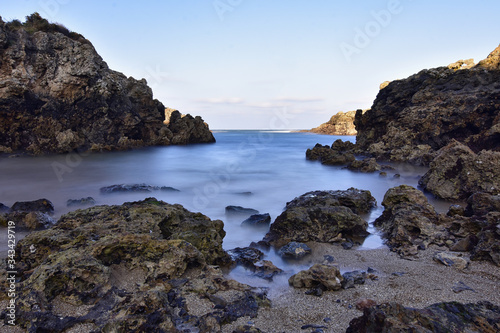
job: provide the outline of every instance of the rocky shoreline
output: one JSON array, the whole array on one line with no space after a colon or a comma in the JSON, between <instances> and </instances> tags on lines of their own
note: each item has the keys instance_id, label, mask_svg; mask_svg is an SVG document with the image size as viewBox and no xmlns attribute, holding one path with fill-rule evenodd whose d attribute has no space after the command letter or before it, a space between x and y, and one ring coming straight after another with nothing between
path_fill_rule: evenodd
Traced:
<instances>
[{"instance_id":1,"label":"rocky shoreline","mask_svg":"<svg viewBox=\"0 0 500 333\"><path fill-rule=\"evenodd\" d=\"M25 24L18 21L6 22L0 19L0 153L37 155L73 152L123 150L142 146L216 142L207 124L199 117L183 116L178 112L169 112L161 102L153 98L153 93L145 79L137 80L110 69L87 39L57 24L52 24L36 13L27 17Z\"/></svg>"}]
</instances>

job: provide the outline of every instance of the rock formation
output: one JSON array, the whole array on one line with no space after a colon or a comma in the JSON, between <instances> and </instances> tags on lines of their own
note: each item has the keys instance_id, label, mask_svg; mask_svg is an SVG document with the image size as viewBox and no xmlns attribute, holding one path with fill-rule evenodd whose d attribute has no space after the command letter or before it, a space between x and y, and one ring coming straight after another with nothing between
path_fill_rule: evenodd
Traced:
<instances>
[{"instance_id":1,"label":"rock formation","mask_svg":"<svg viewBox=\"0 0 500 333\"><path fill-rule=\"evenodd\" d=\"M408 308L396 303L387 303L376 306L364 308L362 317L352 319L346 333L379 332L395 333L398 332L497 332L500 328L500 308L488 302L481 302L477 303L463 304L457 302L436 303L423 309Z\"/></svg>"},{"instance_id":2,"label":"rock formation","mask_svg":"<svg viewBox=\"0 0 500 333\"><path fill-rule=\"evenodd\" d=\"M145 79L137 80L110 69L87 39L57 24L51 24L36 13L27 18L25 23L14 21L6 23L0 19L0 152L13 153L22 152L36 155L48 153L65 153L75 151L121 150L133 147L198 142L214 142L213 136L200 118L185 117L179 120L177 114L165 126L165 106L153 98L153 94Z\"/></svg>"},{"instance_id":3,"label":"rock formation","mask_svg":"<svg viewBox=\"0 0 500 333\"><path fill-rule=\"evenodd\" d=\"M318 127L312 129L309 131L318 134L335 135L356 135L357 131L354 125L354 120L356 111L352 111L344 112L341 111L336 114L332 116L328 122L322 124ZM367 110L360 110L363 114Z\"/></svg>"},{"instance_id":4,"label":"rock formation","mask_svg":"<svg viewBox=\"0 0 500 333\"><path fill-rule=\"evenodd\" d=\"M368 152L377 158L408 162L427 166L436 155L437 151L448 144L454 139L466 145L476 153L484 149L500 151L500 46L477 65L468 69L467 62L463 61L459 66L441 67L422 71L406 79L393 81L380 91L370 110L363 114L359 111L356 115L355 122L357 132L357 144L360 152Z\"/></svg>"},{"instance_id":5,"label":"rock formation","mask_svg":"<svg viewBox=\"0 0 500 333\"><path fill-rule=\"evenodd\" d=\"M61 217L55 226L46 230L32 233L18 243L16 258L19 282L16 303L16 324L27 331L59 332L68 330L81 331L132 331L179 332L191 329L202 332L220 332L222 325L243 316L255 317L259 306L268 302L264 295L247 286L224 277L217 265L227 265L231 262L229 256L222 248L224 233L222 221L212 220L199 213L191 213L179 205L170 205L152 198L137 202L127 203L120 206L98 206L69 213ZM7 296L3 289L0 295Z\"/></svg>"},{"instance_id":6,"label":"rock formation","mask_svg":"<svg viewBox=\"0 0 500 333\"><path fill-rule=\"evenodd\" d=\"M316 191L307 193L287 203L285 211L271 224L270 229L263 239L276 247L280 247L292 241L299 242L315 241L320 242L330 242L341 235L357 238L367 236L367 222L360 217L357 213L366 213L375 205L375 201L370 192L351 188L344 191Z\"/></svg>"}]
</instances>

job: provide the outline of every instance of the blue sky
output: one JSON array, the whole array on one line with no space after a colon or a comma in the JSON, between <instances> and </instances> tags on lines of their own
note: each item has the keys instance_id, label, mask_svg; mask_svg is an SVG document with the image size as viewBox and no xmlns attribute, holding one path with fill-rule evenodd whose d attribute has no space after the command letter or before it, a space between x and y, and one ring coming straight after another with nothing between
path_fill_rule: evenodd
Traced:
<instances>
[{"instance_id":1,"label":"blue sky","mask_svg":"<svg viewBox=\"0 0 500 333\"><path fill-rule=\"evenodd\" d=\"M4 20L21 19L36 11L52 22L60 23L88 38L111 68L138 79L145 78L153 89L155 97L168 106L193 115L201 115L213 129L265 129L278 128L303 129L317 126L338 112L370 107L383 81L404 78L426 68L446 65L457 60L471 58L479 61L500 44L500 2L496 0L471 1L429 0L209 0L120 1L94 0L0 0L0 14Z\"/></svg>"}]
</instances>

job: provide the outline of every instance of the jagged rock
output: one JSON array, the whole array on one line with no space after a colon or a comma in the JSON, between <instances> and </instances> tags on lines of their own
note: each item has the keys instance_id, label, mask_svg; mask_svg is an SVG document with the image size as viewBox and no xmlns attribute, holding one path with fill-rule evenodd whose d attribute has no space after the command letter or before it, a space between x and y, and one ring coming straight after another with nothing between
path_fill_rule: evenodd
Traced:
<instances>
[{"instance_id":1,"label":"jagged rock","mask_svg":"<svg viewBox=\"0 0 500 333\"><path fill-rule=\"evenodd\" d=\"M100 192L104 194L114 193L127 192L142 192L163 191L171 191L178 192L179 190L171 187L163 186L156 186L145 184L119 184L100 188Z\"/></svg>"},{"instance_id":2,"label":"jagged rock","mask_svg":"<svg viewBox=\"0 0 500 333\"><path fill-rule=\"evenodd\" d=\"M359 237L367 236L367 222L354 212L364 212L374 205L375 201L370 192L351 188L345 191L319 191L309 192L287 203L285 211L271 224L269 231L263 239L278 248L292 241L301 242L313 241L322 242L329 242L334 240L340 233L344 236Z\"/></svg>"},{"instance_id":3,"label":"jagged rock","mask_svg":"<svg viewBox=\"0 0 500 333\"><path fill-rule=\"evenodd\" d=\"M97 206L63 215L55 226L47 230L32 233L19 241L16 253L19 293L16 299L18 326L28 331L68 331L83 322L92 322L96 331L182 331L189 327L202 331L221 331L221 326L243 316L255 317L260 306L268 304L265 294L250 287L226 278L220 269L212 265L229 264L229 257L222 249L223 223L217 220L213 221L199 213L191 213L179 205L170 205L152 198L143 201L128 203L118 206ZM206 310L192 312L200 301L200 295L205 295ZM61 305L72 309L73 315L62 314L57 310Z\"/></svg>"},{"instance_id":4,"label":"jagged rock","mask_svg":"<svg viewBox=\"0 0 500 333\"><path fill-rule=\"evenodd\" d=\"M67 205L68 207L79 206L91 206L96 204L96 202L94 198L90 197L85 197L87 198L75 199L71 199L67 200Z\"/></svg>"},{"instance_id":5,"label":"jagged rock","mask_svg":"<svg viewBox=\"0 0 500 333\"><path fill-rule=\"evenodd\" d=\"M310 247L303 243L294 242L290 242L282 247L278 250L278 255L285 258L293 258L298 259L303 257L311 253L312 251Z\"/></svg>"},{"instance_id":6,"label":"jagged rock","mask_svg":"<svg viewBox=\"0 0 500 333\"><path fill-rule=\"evenodd\" d=\"M289 278L289 284L295 288L315 288L320 286L326 290L337 290L341 289L341 284L343 279L341 274L337 267L329 265L316 264L307 270L301 271L294 275Z\"/></svg>"},{"instance_id":7,"label":"jagged rock","mask_svg":"<svg viewBox=\"0 0 500 333\"><path fill-rule=\"evenodd\" d=\"M476 154L466 146L456 141L452 140L447 146L440 149L435 159L431 162L429 171L423 176L419 182L426 190L443 199L465 199L475 192L483 192L495 194L500 193L500 152L496 152L484 150Z\"/></svg>"},{"instance_id":8,"label":"jagged rock","mask_svg":"<svg viewBox=\"0 0 500 333\"><path fill-rule=\"evenodd\" d=\"M429 243L436 243L440 244L446 240L448 234L437 213L422 192L408 185L403 185L389 189L386 193L383 201L384 211L380 217L375 220L374 225L382 229L387 239L386 243L393 250L403 254L408 251L414 253L416 249L411 248L415 246L420 247L425 249Z\"/></svg>"},{"instance_id":9,"label":"jagged rock","mask_svg":"<svg viewBox=\"0 0 500 333\"><path fill-rule=\"evenodd\" d=\"M0 213L8 213L10 210L10 208L2 203L0 203Z\"/></svg>"},{"instance_id":10,"label":"jagged rock","mask_svg":"<svg viewBox=\"0 0 500 333\"><path fill-rule=\"evenodd\" d=\"M353 170L362 171L360 172L369 173L379 171L382 169L382 166L376 162L375 158L366 158L362 160L355 160L351 162L348 166L348 169Z\"/></svg>"},{"instance_id":11,"label":"jagged rock","mask_svg":"<svg viewBox=\"0 0 500 333\"><path fill-rule=\"evenodd\" d=\"M182 145L193 143L212 143L216 141L212 133L209 129L208 124L204 122L200 116L192 117L190 114L183 115L178 111L176 110L170 113L170 118L165 121L169 129L173 134L171 140L171 144Z\"/></svg>"},{"instance_id":12,"label":"jagged rock","mask_svg":"<svg viewBox=\"0 0 500 333\"><path fill-rule=\"evenodd\" d=\"M261 261L257 261L254 265L255 269L255 276L268 280L272 280L275 275L283 273L283 270L274 265L271 261L267 260L259 260Z\"/></svg>"},{"instance_id":13,"label":"jagged rock","mask_svg":"<svg viewBox=\"0 0 500 333\"><path fill-rule=\"evenodd\" d=\"M396 161L406 161L414 164L427 165L433 160L437 151L455 139L467 145L476 153L484 149L500 151L500 94L499 47L487 58L471 69L456 70L445 67L424 70L406 79L393 81L379 92L370 110L362 114L358 112L355 118L355 125L358 132L356 140L359 153L369 153L378 159L390 159Z\"/></svg>"},{"instance_id":14,"label":"jagged rock","mask_svg":"<svg viewBox=\"0 0 500 333\"><path fill-rule=\"evenodd\" d=\"M466 259L450 253L444 252L437 252L433 257L434 260L446 266L450 266L459 269L463 270L469 266L469 261Z\"/></svg>"},{"instance_id":15,"label":"jagged rock","mask_svg":"<svg viewBox=\"0 0 500 333\"><path fill-rule=\"evenodd\" d=\"M255 214L244 220L241 224L241 225L246 226L253 226L258 227L263 226L267 226L270 224L271 220L270 214L266 213L267 214Z\"/></svg>"},{"instance_id":16,"label":"jagged rock","mask_svg":"<svg viewBox=\"0 0 500 333\"><path fill-rule=\"evenodd\" d=\"M354 271L350 272L346 272L342 275L343 279L342 284L342 288L345 289L354 288L356 284L360 285L365 283L366 277L366 272L362 271Z\"/></svg>"},{"instance_id":17,"label":"jagged rock","mask_svg":"<svg viewBox=\"0 0 500 333\"><path fill-rule=\"evenodd\" d=\"M259 211L250 208L246 208L239 206L228 206L226 207L225 208L225 213L226 215L235 216L249 216L259 214Z\"/></svg>"},{"instance_id":18,"label":"jagged rock","mask_svg":"<svg viewBox=\"0 0 500 333\"><path fill-rule=\"evenodd\" d=\"M345 165L350 163L355 160L355 156L351 153L354 147L354 144L348 141L343 141L339 139L333 143L331 147L325 145L317 144L316 143L315 147L306 151L306 159L311 160L317 160L326 165Z\"/></svg>"},{"instance_id":19,"label":"jagged rock","mask_svg":"<svg viewBox=\"0 0 500 333\"><path fill-rule=\"evenodd\" d=\"M451 64L450 63L447 67L450 69L455 70L469 69L475 66L474 59L469 59L465 60L460 60Z\"/></svg>"},{"instance_id":20,"label":"jagged rock","mask_svg":"<svg viewBox=\"0 0 500 333\"><path fill-rule=\"evenodd\" d=\"M318 134L335 135L356 135L356 130L354 124L354 118L357 111L353 111L343 112L341 111L331 117L329 121L323 124L318 127L312 129L309 131ZM366 112L366 110L361 110L362 113Z\"/></svg>"},{"instance_id":21,"label":"jagged rock","mask_svg":"<svg viewBox=\"0 0 500 333\"><path fill-rule=\"evenodd\" d=\"M40 200L21 202L15 202L13 206L11 207L11 211L16 212L39 212L51 214L54 213L54 206L51 201L50 201L46 199L38 199Z\"/></svg>"},{"instance_id":22,"label":"jagged rock","mask_svg":"<svg viewBox=\"0 0 500 333\"><path fill-rule=\"evenodd\" d=\"M467 216L484 216L491 212L500 212L500 195L490 195L492 194L478 192L470 196L467 200L467 206L465 212Z\"/></svg>"},{"instance_id":23,"label":"jagged rock","mask_svg":"<svg viewBox=\"0 0 500 333\"><path fill-rule=\"evenodd\" d=\"M371 332L385 332L390 333L405 332L496 332L500 327L500 308L488 302L483 301L476 303L463 304L457 302L437 303L422 309L407 308L397 303L387 303L372 307L365 308L363 311L363 316L356 318L351 321L346 333Z\"/></svg>"},{"instance_id":24,"label":"jagged rock","mask_svg":"<svg viewBox=\"0 0 500 333\"><path fill-rule=\"evenodd\" d=\"M258 261L262 259L265 253L255 248L249 247L242 248L238 247L227 251L230 256L231 256L232 260L239 264L240 264L254 268L254 264Z\"/></svg>"},{"instance_id":25,"label":"jagged rock","mask_svg":"<svg viewBox=\"0 0 500 333\"><path fill-rule=\"evenodd\" d=\"M200 142L207 137L212 143L213 137L208 129L200 126L201 119L185 117L179 125L176 118L170 121L171 125L165 125L165 106L153 97L153 92L144 79L137 80L110 69L87 39L57 24L51 24L36 13L28 17L24 25L17 21L6 23L0 21L1 46L0 51L0 103L2 110L0 114L0 152L11 153L21 152L35 155L79 151L124 150L132 147L171 144L171 139L180 137ZM193 135L198 131L204 135Z\"/></svg>"},{"instance_id":26,"label":"jagged rock","mask_svg":"<svg viewBox=\"0 0 500 333\"><path fill-rule=\"evenodd\" d=\"M352 187L346 190L316 191L312 191L295 198L286 204L286 209L296 208L299 207L310 208L320 206L344 206L350 208L354 213L359 214L368 213L372 208L376 207L376 201L369 191L361 190Z\"/></svg>"}]
</instances>

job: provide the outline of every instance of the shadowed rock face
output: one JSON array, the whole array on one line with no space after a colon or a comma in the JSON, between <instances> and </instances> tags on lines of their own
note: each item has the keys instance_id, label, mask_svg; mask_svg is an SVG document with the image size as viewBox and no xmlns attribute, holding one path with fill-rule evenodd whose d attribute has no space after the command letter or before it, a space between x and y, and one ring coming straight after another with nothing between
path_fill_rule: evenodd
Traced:
<instances>
[{"instance_id":1,"label":"shadowed rock face","mask_svg":"<svg viewBox=\"0 0 500 333\"><path fill-rule=\"evenodd\" d=\"M423 309L408 308L396 303L387 303L372 307L365 308L363 316L352 320L346 332L349 333L382 332L392 333L399 332L497 332L500 328L500 308L488 302L484 302L465 304L454 302L440 303L431 305Z\"/></svg>"},{"instance_id":2,"label":"shadowed rock face","mask_svg":"<svg viewBox=\"0 0 500 333\"><path fill-rule=\"evenodd\" d=\"M484 149L500 151L500 92L499 47L486 59L473 68L457 70L446 67L441 67L422 71L406 79L394 81L380 91L370 110L363 114L357 113L355 123L358 132L357 143L361 151L368 152L379 158L406 161L417 164L428 165L439 149L447 145L453 138L465 144L476 153Z\"/></svg>"},{"instance_id":3,"label":"shadowed rock face","mask_svg":"<svg viewBox=\"0 0 500 333\"><path fill-rule=\"evenodd\" d=\"M32 14L24 25L15 22L5 23L0 19L0 152L24 152L36 155L48 153L64 153L76 150L118 150L142 146L214 141L207 125L199 126L201 119L185 118L183 126L165 126L165 106L153 97L153 93L145 80L137 80L110 69L87 39L75 33L70 33L61 26L50 24L37 14ZM186 139L172 141L177 135ZM205 134L193 134L192 128Z\"/></svg>"}]
</instances>

